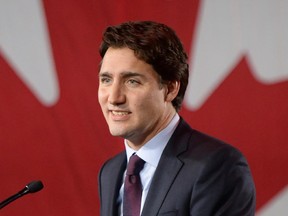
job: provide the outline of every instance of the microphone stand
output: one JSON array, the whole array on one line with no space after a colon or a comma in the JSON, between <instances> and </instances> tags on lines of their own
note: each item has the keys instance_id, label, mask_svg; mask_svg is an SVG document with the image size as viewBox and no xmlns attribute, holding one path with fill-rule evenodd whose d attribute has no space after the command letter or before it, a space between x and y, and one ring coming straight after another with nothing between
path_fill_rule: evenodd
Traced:
<instances>
[{"instance_id":1,"label":"microphone stand","mask_svg":"<svg viewBox=\"0 0 288 216\"><path fill-rule=\"evenodd\" d=\"M1 209L10 203L23 196L29 193L34 193L39 191L44 187L41 181L33 181L30 183L23 189L17 193L11 196L0 203L0 209Z\"/></svg>"}]
</instances>

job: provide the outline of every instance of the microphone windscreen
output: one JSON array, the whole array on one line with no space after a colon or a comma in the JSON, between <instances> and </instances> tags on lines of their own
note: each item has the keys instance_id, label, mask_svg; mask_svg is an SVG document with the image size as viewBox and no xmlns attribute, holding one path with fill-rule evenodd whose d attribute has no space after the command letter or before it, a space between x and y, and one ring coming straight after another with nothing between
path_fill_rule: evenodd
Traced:
<instances>
[{"instance_id":1,"label":"microphone windscreen","mask_svg":"<svg viewBox=\"0 0 288 216\"><path fill-rule=\"evenodd\" d=\"M43 189L44 186L42 182L40 181L33 181L29 183L26 187L28 189L28 193L34 193L40 191L42 189Z\"/></svg>"}]
</instances>

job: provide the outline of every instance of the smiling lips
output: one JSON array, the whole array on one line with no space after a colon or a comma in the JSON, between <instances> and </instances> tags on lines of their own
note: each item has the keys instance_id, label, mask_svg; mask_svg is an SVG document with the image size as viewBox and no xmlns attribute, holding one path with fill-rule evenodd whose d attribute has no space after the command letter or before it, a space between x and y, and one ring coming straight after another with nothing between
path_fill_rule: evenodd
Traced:
<instances>
[{"instance_id":1,"label":"smiling lips","mask_svg":"<svg viewBox=\"0 0 288 216\"><path fill-rule=\"evenodd\" d=\"M111 116L113 120L126 120L131 112L126 111L122 111L110 110L110 113L113 115Z\"/></svg>"},{"instance_id":2,"label":"smiling lips","mask_svg":"<svg viewBox=\"0 0 288 216\"><path fill-rule=\"evenodd\" d=\"M130 112L126 111L114 111L112 110L111 112L113 115L120 116L128 115Z\"/></svg>"}]
</instances>

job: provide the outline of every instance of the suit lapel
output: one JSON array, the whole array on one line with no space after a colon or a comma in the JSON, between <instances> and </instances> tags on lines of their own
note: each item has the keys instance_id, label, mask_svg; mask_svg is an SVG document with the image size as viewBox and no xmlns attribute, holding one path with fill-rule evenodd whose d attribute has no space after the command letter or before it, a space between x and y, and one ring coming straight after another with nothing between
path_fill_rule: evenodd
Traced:
<instances>
[{"instance_id":1,"label":"suit lapel","mask_svg":"<svg viewBox=\"0 0 288 216\"><path fill-rule=\"evenodd\" d=\"M162 158L161 159L161 164L158 165L157 171L156 171L149 190L145 203L142 214L142 216L147 216L158 215L155 213L158 213L167 193L168 193L170 187L182 166L182 162L177 159L170 159L166 157ZM168 166L163 164L169 164Z\"/></svg>"},{"instance_id":2,"label":"suit lapel","mask_svg":"<svg viewBox=\"0 0 288 216\"><path fill-rule=\"evenodd\" d=\"M110 170L109 180L109 184L105 188L105 193L108 195L105 200L104 203L106 203L107 211L104 215L114 216L117 215L118 211L117 199L119 195L119 191L122 184L123 178L123 174L125 170L126 166L126 156L125 152L124 152L117 156L117 157L112 166Z\"/></svg>"},{"instance_id":3,"label":"suit lapel","mask_svg":"<svg viewBox=\"0 0 288 216\"><path fill-rule=\"evenodd\" d=\"M150 216L157 215L166 196L170 188L182 167L184 163L177 157L187 149L187 141L189 138L189 133L186 132L190 130L190 127L186 125L182 118L179 124L164 150L153 178L142 212L141 216Z\"/></svg>"}]
</instances>

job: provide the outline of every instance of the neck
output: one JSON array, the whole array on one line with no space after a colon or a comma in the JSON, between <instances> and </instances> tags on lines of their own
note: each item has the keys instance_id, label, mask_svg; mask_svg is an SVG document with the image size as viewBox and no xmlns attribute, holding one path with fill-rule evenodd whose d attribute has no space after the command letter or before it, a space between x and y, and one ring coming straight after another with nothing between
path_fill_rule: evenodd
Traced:
<instances>
[{"instance_id":1,"label":"neck","mask_svg":"<svg viewBox=\"0 0 288 216\"><path fill-rule=\"evenodd\" d=\"M174 112L169 113L165 118L161 120L161 122L158 127L159 128L155 128L145 136L140 137L134 136L135 137L126 138L127 143L129 147L136 151L137 151L161 131L168 126L171 121L175 115L176 113L176 112L173 108Z\"/></svg>"}]
</instances>

